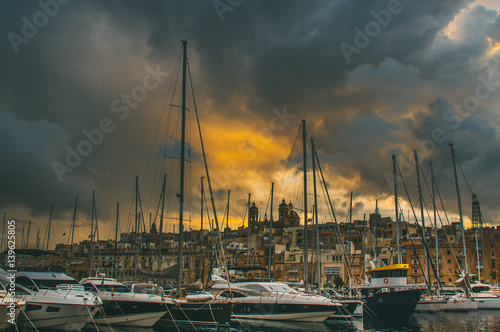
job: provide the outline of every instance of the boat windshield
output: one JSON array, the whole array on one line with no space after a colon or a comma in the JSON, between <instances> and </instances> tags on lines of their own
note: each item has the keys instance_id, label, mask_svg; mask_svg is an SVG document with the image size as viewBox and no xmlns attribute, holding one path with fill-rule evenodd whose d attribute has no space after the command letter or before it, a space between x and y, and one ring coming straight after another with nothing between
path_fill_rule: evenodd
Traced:
<instances>
[{"instance_id":1,"label":"boat windshield","mask_svg":"<svg viewBox=\"0 0 500 332\"><path fill-rule=\"evenodd\" d=\"M128 293L132 291L127 287L124 285L115 284L111 285L105 285L107 284L102 285L98 284L94 284L94 285L98 290L103 291L118 293Z\"/></svg>"},{"instance_id":2,"label":"boat windshield","mask_svg":"<svg viewBox=\"0 0 500 332\"><path fill-rule=\"evenodd\" d=\"M273 292L283 293L287 293L296 294L299 292L295 290L287 285L270 285L266 287Z\"/></svg>"},{"instance_id":3,"label":"boat windshield","mask_svg":"<svg viewBox=\"0 0 500 332\"><path fill-rule=\"evenodd\" d=\"M78 284L76 280L72 279L31 279L25 276L21 276L16 279L16 283L29 289L37 291L39 289L56 289L57 285L66 284Z\"/></svg>"}]
</instances>

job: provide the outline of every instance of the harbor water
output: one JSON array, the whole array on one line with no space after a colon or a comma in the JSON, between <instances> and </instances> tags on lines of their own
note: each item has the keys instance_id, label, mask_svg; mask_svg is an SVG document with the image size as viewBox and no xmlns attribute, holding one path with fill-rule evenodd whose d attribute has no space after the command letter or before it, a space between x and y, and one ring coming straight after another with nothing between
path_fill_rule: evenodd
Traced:
<instances>
[{"instance_id":1,"label":"harbor water","mask_svg":"<svg viewBox=\"0 0 500 332\"><path fill-rule=\"evenodd\" d=\"M346 332L369 331L405 331L436 332L446 331L457 332L468 331L479 332L500 331L500 311L494 311L480 310L467 313L446 313L442 312L437 314L414 314L408 321L402 322L390 322L364 321L361 319L341 320L343 319L328 320L323 323L289 322L285 322L254 320L232 320L231 326L225 327L201 326L193 326L157 323L153 328L136 329L138 328L117 327L113 326L112 330L106 327L99 327L100 331L130 332L139 330L143 332L182 331L221 331L234 332L241 331L264 332L279 331L286 332L290 331L295 332L303 331L312 332L328 332L333 331ZM85 332L95 331L95 328L86 328Z\"/></svg>"}]
</instances>

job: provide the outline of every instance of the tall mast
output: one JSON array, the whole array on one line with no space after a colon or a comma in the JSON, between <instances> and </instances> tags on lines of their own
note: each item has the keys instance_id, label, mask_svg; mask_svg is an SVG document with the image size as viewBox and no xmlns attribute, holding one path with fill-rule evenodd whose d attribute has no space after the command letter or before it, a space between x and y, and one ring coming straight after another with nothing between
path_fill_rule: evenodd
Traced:
<instances>
[{"instance_id":1,"label":"tall mast","mask_svg":"<svg viewBox=\"0 0 500 332\"><path fill-rule=\"evenodd\" d=\"M249 192L248 196L247 215L248 219L247 236L247 267L250 267L251 255L251 233L250 228L251 230L250 219L250 205L251 195Z\"/></svg>"},{"instance_id":2,"label":"tall mast","mask_svg":"<svg viewBox=\"0 0 500 332\"><path fill-rule=\"evenodd\" d=\"M50 214L49 216L49 220L47 228L47 241L46 250L49 250L50 236L51 224L53 208L53 204L51 204Z\"/></svg>"},{"instance_id":3,"label":"tall mast","mask_svg":"<svg viewBox=\"0 0 500 332\"><path fill-rule=\"evenodd\" d=\"M308 286L308 226L308 222L307 207L308 209L307 200L307 146L306 123L306 119L302 120L303 134L303 173L304 195L304 275L305 289L307 292Z\"/></svg>"},{"instance_id":4,"label":"tall mast","mask_svg":"<svg viewBox=\"0 0 500 332\"><path fill-rule=\"evenodd\" d=\"M93 258L94 235L94 213L95 195L95 191L92 191L92 195L91 214L91 232L90 236L89 261L89 275L92 276Z\"/></svg>"},{"instance_id":5,"label":"tall mast","mask_svg":"<svg viewBox=\"0 0 500 332\"><path fill-rule=\"evenodd\" d=\"M157 267L159 272L161 269L162 243L163 227L164 207L165 202L166 182L166 174L164 174L164 178L162 190L162 205L160 219L159 233L158 254L158 262Z\"/></svg>"},{"instance_id":6,"label":"tall mast","mask_svg":"<svg viewBox=\"0 0 500 332\"><path fill-rule=\"evenodd\" d=\"M424 214L423 198L422 194L420 178L419 164L418 159L417 150L415 149L414 151L416 168L418 187L419 195L420 207L422 226L422 239L424 246L425 249L426 246L426 232ZM429 274L428 261L427 251L425 250L424 250L425 270L425 278L427 281L429 289L431 286L429 278Z\"/></svg>"},{"instance_id":7,"label":"tall mast","mask_svg":"<svg viewBox=\"0 0 500 332\"><path fill-rule=\"evenodd\" d=\"M0 252L3 252L5 232L6 218L6 213L4 212L3 220L2 235L1 239Z\"/></svg>"},{"instance_id":8,"label":"tall mast","mask_svg":"<svg viewBox=\"0 0 500 332\"><path fill-rule=\"evenodd\" d=\"M313 177L314 199L314 214L316 230L316 247L317 257L316 255L317 263L316 274L317 284L318 290L321 286L321 261L320 256L321 258L319 239L319 227L318 210L317 193L316 170L315 156L316 152L315 147L314 140L315 139L311 138L312 162ZM352 208L352 203L351 206Z\"/></svg>"},{"instance_id":9,"label":"tall mast","mask_svg":"<svg viewBox=\"0 0 500 332\"><path fill-rule=\"evenodd\" d=\"M394 190L395 204L396 229L397 253L397 260L398 264L402 264L401 254L400 233L400 221L398 209L398 195L397 188L396 167L396 157L393 153L392 157L393 163Z\"/></svg>"},{"instance_id":10,"label":"tall mast","mask_svg":"<svg viewBox=\"0 0 500 332\"><path fill-rule=\"evenodd\" d=\"M348 261L348 265L350 270L352 269L352 265L353 259L351 250L352 248L352 205L353 193L351 190L350 196L349 215L349 244Z\"/></svg>"},{"instance_id":11,"label":"tall mast","mask_svg":"<svg viewBox=\"0 0 500 332\"><path fill-rule=\"evenodd\" d=\"M187 40L182 40L183 54L182 77L182 106L181 139L181 149L180 172L180 191L179 196L180 200L179 217L179 246L178 263L179 269L177 289L180 293L183 276L183 215L184 195L185 151L185 144L186 110L186 80L187 58Z\"/></svg>"},{"instance_id":12,"label":"tall mast","mask_svg":"<svg viewBox=\"0 0 500 332\"><path fill-rule=\"evenodd\" d=\"M26 240L25 245L26 250L28 247L30 234L31 220L29 220L27 231L27 232Z\"/></svg>"},{"instance_id":13,"label":"tall mast","mask_svg":"<svg viewBox=\"0 0 500 332\"><path fill-rule=\"evenodd\" d=\"M438 297L440 294L440 281L439 283L440 275L439 264L438 237L437 216L436 202L435 197L435 181L433 168L433 164L432 162L430 163L431 173L432 190L433 210L434 217L435 239L435 255L436 277L438 280L438 287L437 291Z\"/></svg>"},{"instance_id":14,"label":"tall mast","mask_svg":"<svg viewBox=\"0 0 500 332\"><path fill-rule=\"evenodd\" d=\"M116 264L117 250L118 232L119 211L119 202L117 202L116 214L115 229L114 253L113 266L113 277L117 278L116 271Z\"/></svg>"},{"instance_id":15,"label":"tall mast","mask_svg":"<svg viewBox=\"0 0 500 332\"><path fill-rule=\"evenodd\" d=\"M364 214L363 217L363 231L362 235L363 241L362 239L363 249L363 263L362 270L363 276L362 276L365 281L366 281L367 277L366 279L366 244L365 240L366 222L366 214Z\"/></svg>"},{"instance_id":16,"label":"tall mast","mask_svg":"<svg viewBox=\"0 0 500 332\"><path fill-rule=\"evenodd\" d=\"M461 226L462 235L463 249L464 265L464 271L467 278L468 275L468 265L466 252L465 235L463 219L462 207L458 179L456 167L456 158L453 147L453 143L450 143L453 165L455 182L456 186L457 197L459 210L459 214Z\"/></svg>"},{"instance_id":17,"label":"tall mast","mask_svg":"<svg viewBox=\"0 0 500 332\"><path fill-rule=\"evenodd\" d=\"M137 280L138 260L138 254L139 246L138 248L139 242L138 238L139 230L139 219L138 204L139 190L138 177L137 175L135 179L136 185L135 194L135 237L134 264L134 279Z\"/></svg>"},{"instance_id":18,"label":"tall mast","mask_svg":"<svg viewBox=\"0 0 500 332\"><path fill-rule=\"evenodd\" d=\"M227 203L227 214L226 227L225 231L226 243L226 250L227 250L229 238L228 239L229 227L229 217L230 199L230 190L228 190Z\"/></svg>"},{"instance_id":19,"label":"tall mast","mask_svg":"<svg viewBox=\"0 0 500 332\"><path fill-rule=\"evenodd\" d=\"M374 221L373 225L374 227L374 259L376 262L377 256L377 219L379 218L375 218ZM378 198L376 201L376 206L375 213L377 214L379 213L378 208Z\"/></svg>"},{"instance_id":20,"label":"tall mast","mask_svg":"<svg viewBox=\"0 0 500 332\"><path fill-rule=\"evenodd\" d=\"M39 249L40 240L39 233L40 229L38 227L37 231L37 234L35 244L35 249Z\"/></svg>"},{"instance_id":21,"label":"tall mast","mask_svg":"<svg viewBox=\"0 0 500 332\"><path fill-rule=\"evenodd\" d=\"M69 235L70 247L70 254L69 258L70 264L70 268L71 270L73 255L73 247L74 233L75 229L76 217L77 207L78 197L76 197L75 201L75 205L72 223L71 232L70 237ZM70 273L72 272L70 269Z\"/></svg>"},{"instance_id":22,"label":"tall mast","mask_svg":"<svg viewBox=\"0 0 500 332\"><path fill-rule=\"evenodd\" d=\"M204 199L203 201L204 195L204 186L203 188L204 182L204 178L202 175L201 180L201 202L200 207L201 205L200 212L200 220L201 218L200 225L200 277L203 282L203 232L203 207Z\"/></svg>"},{"instance_id":23,"label":"tall mast","mask_svg":"<svg viewBox=\"0 0 500 332\"><path fill-rule=\"evenodd\" d=\"M273 209L274 189L274 182L272 182L271 190L270 211L270 220L269 241L269 252L268 257L269 255L268 264L268 278L271 279L272 259L272 247L273 227Z\"/></svg>"}]
</instances>

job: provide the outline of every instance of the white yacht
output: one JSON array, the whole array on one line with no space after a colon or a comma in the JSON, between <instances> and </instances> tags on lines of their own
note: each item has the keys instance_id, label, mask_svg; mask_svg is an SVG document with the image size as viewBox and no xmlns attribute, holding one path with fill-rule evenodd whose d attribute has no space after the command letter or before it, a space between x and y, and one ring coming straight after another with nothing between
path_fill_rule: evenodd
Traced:
<instances>
[{"instance_id":1,"label":"white yacht","mask_svg":"<svg viewBox=\"0 0 500 332\"><path fill-rule=\"evenodd\" d=\"M342 308L342 304L332 301L327 297L316 295L312 295L300 292L281 282L247 282L229 283L230 288L228 288L228 281L221 277L212 275L213 284L212 289L216 294L216 298L225 299L230 299L234 302L233 309L233 317L240 319L250 319L273 320L291 321L322 322L332 315L341 312Z\"/></svg>"},{"instance_id":2,"label":"white yacht","mask_svg":"<svg viewBox=\"0 0 500 332\"><path fill-rule=\"evenodd\" d=\"M0 283L0 329L6 329L15 323L19 314L21 310L25 311L26 303L23 299L15 297L9 294L3 283Z\"/></svg>"},{"instance_id":3,"label":"white yacht","mask_svg":"<svg viewBox=\"0 0 500 332\"><path fill-rule=\"evenodd\" d=\"M0 267L0 281L9 289L12 281L14 281L16 297L20 297L26 301L26 309L20 312L17 319L17 325L24 326L28 328L60 330L81 330L86 324L92 320L92 317L98 309L100 304L100 299L93 294L85 291L74 279L62 272L57 270L50 271L51 267L39 267L28 270L15 272L15 279L5 270Z\"/></svg>"},{"instance_id":4,"label":"white yacht","mask_svg":"<svg viewBox=\"0 0 500 332\"><path fill-rule=\"evenodd\" d=\"M161 295L134 293L126 286L113 278L101 277L89 277L81 280L80 283L86 290L96 294L100 297L103 303L103 310L95 318L96 323L101 324L110 324L137 327L152 327L167 311L165 303Z\"/></svg>"},{"instance_id":5,"label":"white yacht","mask_svg":"<svg viewBox=\"0 0 500 332\"><path fill-rule=\"evenodd\" d=\"M470 286L472 294L471 294L474 301L478 302L478 309L491 310L496 310L500 309L500 292L496 291L492 291L492 285L485 284L478 282L472 282Z\"/></svg>"}]
</instances>

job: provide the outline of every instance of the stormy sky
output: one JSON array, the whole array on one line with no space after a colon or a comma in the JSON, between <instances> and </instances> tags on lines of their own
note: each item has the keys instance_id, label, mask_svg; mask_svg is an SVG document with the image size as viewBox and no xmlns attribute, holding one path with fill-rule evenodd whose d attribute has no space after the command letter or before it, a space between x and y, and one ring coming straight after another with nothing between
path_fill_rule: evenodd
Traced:
<instances>
[{"instance_id":1,"label":"stormy sky","mask_svg":"<svg viewBox=\"0 0 500 332\"><path fill-rule=\"evenodd\" d=\"M418 151L426 210L431 211L429 162L433 163L436 181L451 222L456 221L458 211L449 143L453 142L459 164L459 180L466 224L470 218L471 193L477 194L487 224L498 224L500 142L498 136L500 125L500 5L495 0L267 1L233 0L196 1L94 1L41 0L6 2L0 14L1 47L0 108L0 212L17 221L17 237L31 220L30 246L34 246L37 228L43 242L52 203L53 207L50 247L67 241L76 198L78 202L75 241L86 239L90 231L92 191L95 196L100 239L113 237L117 201L120 205L120 231L131 231L135 206L135 176L139 176L141 204L146 226L157 214L164 172L167 176L165 230L171 231L178 213L180 129L180 67L181 40L188 39L189 65L219 219L223 219L228 190L231 190L230 221L232 228L242 225L249 192L263 215L269 212L270 182L275 181L275 208L283 198L303 214L300 121L306 119L308 139L313 137L338 220L346 221L350 191L354 192L354 219L373 212L377 199L383 215L394 216L391 156L396 153L410 197L419 216L417 179L413 149ZM205 176L192 96L189 90L188 107L186 194L186 227L199 228L200 177ZM322 189L318 191L321 222L331 221ZM400 179L399 190L406 221L410 205ZM310 188L313 180L310 157L308 167Z\"/></svg>"}]
</instances>

